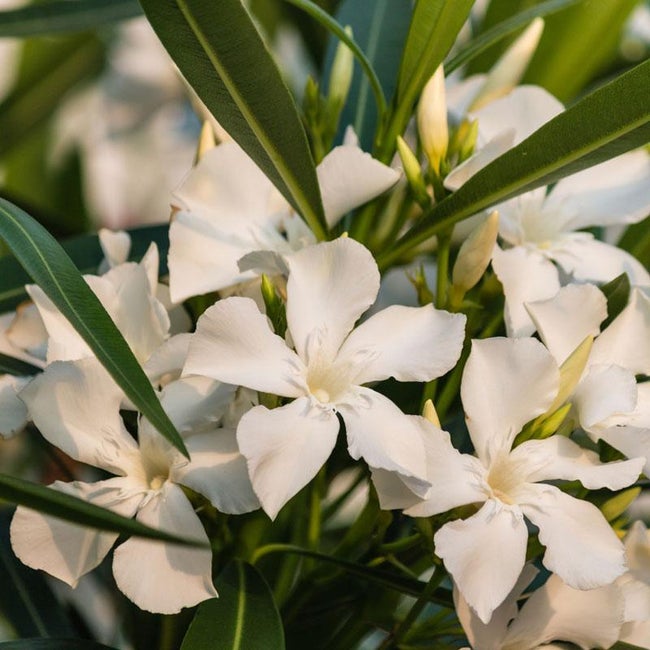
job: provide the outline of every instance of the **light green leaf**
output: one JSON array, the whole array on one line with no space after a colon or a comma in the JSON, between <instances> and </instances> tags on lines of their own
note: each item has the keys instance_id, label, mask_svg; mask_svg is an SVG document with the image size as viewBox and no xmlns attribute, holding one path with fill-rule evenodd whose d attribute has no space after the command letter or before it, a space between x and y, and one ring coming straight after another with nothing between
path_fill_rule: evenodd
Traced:
<instances>
[{"instance_id":1,"label":"light green leaf","mask_svg":"<svg viewBox=\"0 0 650 650\"><path fill-rule=\"evenodd\" d=\"M471 61L496 43L522 29L537 17L546 17L569 6L576 4L583 0L548 0L515 14L492 27L473 39L445 63L446 76L461 66Z\"/></svg>"},{"instance_id":2,"label":"light green leaf","mask_svg":"<svg viewBox=\"0 0 650 650\"><path fill-rule=\"evenodd\" d=\"M240 562L233 562L226 567L215 582L219 597L204 602L200 605L183 641L181 650L275 650L281 650L285 647L282 623L270 589L260 574L250 565Z\"/></svg>"},{"instance_id":3,"label":"light green leaf","mask_svg":"<svg viewBox=\"0 0 650 650\"><path fill-rule=\"evenodd\" d=\"M385 96L391 99L396 89L400 56L403 49L410 22L411 12L411 0L345 0L339 7L336 16L339 23L351 27L356 41L363 49L368 60L376 72ZM377 105L371 101L370 94L372 88L367 75L362 76L356 68L347 101L341 116L340 140L347 125L352 125L360 140L361 146L368 151L372 149L378 125L378 116ZM337 39L330 39L323 78L328 78L337 43Z\"/></svg>"},{"instance_id":4,"label":"light green leaf","mask_svg":"<svg viewBox=\"0 0 650 650\"><path fill-rule=\"evenodd\" d=\"M445 0L418 0L414 9L399 72L395 109L389 118L387 126L381 134L381 144L377 153L378 158L385 162L391 158L396 146L396 138L404 132L410 118L414 105L427 82L447 55L456 39L457 35L468 16L474 0L456 0L452 2Z\"/></svg>"},{"instance_id":5,"label":"light green leaf","mask_svg":"<svg viewBox=\"0 0 650 650\"><path fill-rule=\"evenodd\" d=\"M0 288L0 314L13 310L21 303L29 299L24 287L32 281L29 275L15 257L8 255L0 258L0 277L2 281ZM96 274L100 263L104 257L97 234L85 234L59 242L61 246L74 263L81 274ZM131 248L129 260L138 262L143 256L151 242L156 242L159 252L160 266L159 273L164 276L167 272L167 254L169 247L168 224L162 224L153 226L144 226L128 230L131 240Z\"/></svg>"},{"instance_id":6,"label":"light green leaf","mask_svg":"<svg viewBox=\"0 0 650 650\"><path fill-rule=\"evenodd\" d=\"M650 140L650 105L647 100L647 83L650 76L650 61L646 61L588 96L547 123L521 143L488 165L471 178L457 191L436 205L388 251L379 257L379 263L384 267L439 231L496 204L584 169L643 145Z\"/></svg>"},{"instance_id":7,"label":"light green leaf","mask_svg":"<svg viewBox=\"0 0 650 650\"><path fill-rule=\"evenodd\" d=\"M0 198L0 236L35 282L43 289L50 299L90 347L97 357L131 401L163 436L188 457L183 441L163 409L150 382L117 328L66 253L51 235L39 224L22 210L5 200Z\"/></svg>"},{"instance_id":8,"label":"light green leaf","mask_svg":"<svg viewBox=\"0 0 650 650\"><path fill-rule=\"evenodd\" d=\"M191 546L202 547L202 543L149 527L134 519L130 519L71 495L15 477L0 473L0 499L19 505L77 524L100 530Z\"/></svg>"},{"instance_id":9,"label":"light green leaf","mask_svg":"<svg viewBox=\"0 0 650 650\"><path fill-rule=\"evenodd\" d=\"M314 163L296 106L290 93L241 0L140 0L146 15L164 45L187 80L214 116L251 157L304 219L319 239L325 239L326 227Z\"/></svg>"},{"instance_id":10,"label":"light green leaf","mask_svg":"<svg viewBox=\"0 0 650 650\"><path fill-rule=\"evenodd\" d=\"M579 4L549 18L542 38L522 82L540 85L564 102L571 100L596 76L606 70L618 48L623 27L630 13L638 4L638 0L598 0L597 10L592 2L583 0Z\"/></svg>"},{"instance_id":11,"label":"light green leaf","mask_svg":"<svg viewBox=\"0 0 650 650\"><path fill-rule=\"evenodd\" d=\"M67 0L51 0L20 8L0 12L0 37L21 37L80 31L102 27L108 24L135 17L143 13L137 0Z\"/></svg>"}]
</instances>

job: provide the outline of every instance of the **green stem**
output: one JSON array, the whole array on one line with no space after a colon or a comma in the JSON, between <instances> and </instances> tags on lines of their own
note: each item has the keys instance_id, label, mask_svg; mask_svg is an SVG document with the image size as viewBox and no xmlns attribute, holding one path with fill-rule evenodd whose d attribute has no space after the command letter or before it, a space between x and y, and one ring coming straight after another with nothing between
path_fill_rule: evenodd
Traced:
<instances>
[{"instance_id":1,"label":"green stem","mask_svg":"<svg viewBox=\"0 0 650 650\"><path fill-rule=\"evenodd\" d=\"M449 260L452 230L450 229L438 234L437 265L436 294L435 306L439 309L444 309L447 302L447 291L449 276Z\"/></svg>"},{"instance_id":2,"label":"green stem","mask_svg":"<svg viewBox=\"0 0 650 650\"><path fill-rule=\"evenodd\" d=\"M434 571L430 579L425 588L401 623L399 623L393 631L384 641L377 650L387 650L393 647L397 647L400 641L405 638L410 629L430 600L429 598L435 591L447 575L446 571L442 565L435 567Z\"/></svg>"}]
</instances>

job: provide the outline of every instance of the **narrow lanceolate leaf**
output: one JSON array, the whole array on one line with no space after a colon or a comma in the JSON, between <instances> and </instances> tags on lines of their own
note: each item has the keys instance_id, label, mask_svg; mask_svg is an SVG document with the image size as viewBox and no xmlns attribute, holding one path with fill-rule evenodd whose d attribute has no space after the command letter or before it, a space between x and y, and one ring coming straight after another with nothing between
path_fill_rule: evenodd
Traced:
<instances>
[{"instance_id":1,"label":"narrow lanceolate leaf","mask_svg":"<svg viewBox=\"0 0 650 650\"><path fill-rule=\"evenodd\" d=\"M201 542L191 540L149 527L133 519L126 518L107 509L94 505L74 496L37 484L16 477L0 474L0 499L19 505L83 526L116 533L191 546L204 546Z\"/></svg>"},{"instance_id":2,"label":"narrow lanceolate leaf","mask_svg":"<svg viewBox=\"0 0 650 650\"><path fill-rule=\"evenodd\" d=\"M473 39L445 63L445 71L447 75L461 66L473 60L493 45L521 30L537 17L545 17L553 14L567 7L583 1L584 0L548 0L515 14L492 27Z\"/></svg>"},{"instance_id":3,"label":"narrow lanceolate leaf","mask_svg":"<svg viewBox=\"0 0 650 650\"><path fill-rule=\"evenodd\" d=\"M15 376L30 376L39 373L42 369L29 363L2 353L0 353L0 373L9 374Z\"/></svg>"},{"instance_id":4,"label":"narrow lanceolate leaf","mask_svg":"<svg viewBox=\"0 0 650 650\"><path fill-rule=\"evenodd\" d=\"M380 265L386 266L431 236L474 214L527 191L552 183L562 178L643 145L650 141L650 105L647 100L648 80L650 76L650 61L646 61L588 96L550 121L518 145L488 165L471 178L456 192L436 205L389 251L380 256Z\"/></svg>"},{"instance_id":5,"label":"narrow lanceolate leaf","mask_svg":"<svg viewBox=\"0 0 650 650\"><path fill-rule=\"evenodd\" d=\"M114 648L87 639L65 638L60 639L56 638L31 638L0 643L0 650L115 650Z\"/></svg>"},{"instance_id":6,"label":"narrow lanceolate leaf","mask_svg":"<svg viewBox=\"0 0 650 650\"><path fill-rule=\"evenodd\" d=\"M397 136L403 133L411 116L412 109L426 83L446 57L469 13L474 0L456 0L452 2L445 0L418 0L414 9L399 72L396 100L393 111L381 136L382 141L377 153L379 160L388 161L395 149Z\"/></svg>"},{"instance_id":7,"label":"narrow lanceolate leaf","mask_svg":"<svg viewBox=\"0 0 650 650\"><path fill-rule=\"evenodd\" d=\"M0 258L0 277L2 281L0 285L0 314L13 310L22 302L29 299L24 285L32 282L29 275L15 257L8 255ZM165 224L151 226L143 226L128 230L131 240L131 249L129 257L130 261L139 261L145 253L151 242L155 242L158 248L160 263L159 274L164 275L168 273L166 263L169 246L169 226ZM96 274L99 266L104 256L99 241L97 234L85 234L60 242L62 247L82 274Z\"/></svg>"},{"instance_id":8,"label":"narrow lanceolate leaf","mask_svg":"<svg viewBox=\"0 0 650 650\"><path fill-rule=\"evenodd\" d=\"M142 12L137 0L76 0L72 3L68 0L52 0L20 8L0 12L0 37L21 37L80 31L102 27L108 24L132 18L141 14Z\"/></svg>"},{"instance_id":9,"label":"narrow lanceolate leaf","mask_svg":"<svg viewBox=\"0 0 650 650\"><path fill-rule=\"evenodd\" d=\"M0 199L0 236L30 276L42 289L80 335L131 401L164 437L188 457L183 441L163 409L150 382L119 331L64 250L46 230L26 213L4 199Z\"/></svg>"},{"instance_id":10,"label":"narrow lanceolate leaf","mask_svg":"<svg viewBox=\"0 0 650 650\"><path fill-rule=\"evenodd\" d=\"M187 80L214 116L265 173L303 218L319 238L325 238L326 228L314 163L295 103L274 62L241 0L140 0L146 15L164 45Z\"/></svg>"},{"instance_id":11,"label":"narrow lanceolate leaf","mask_svg":"<svg viewBox=\"0 0 650 650\"><path fill-rule=\"evenodd\" d=\"M345 0L339 7L336 17L340 24L351 27L355 40L362 48L369 62L375 70L384 95L390 99L396 90L399 61L409 28L411 13L411 0ZM359 137L362 148L371 151L378 123L377 103L372 100L372 89L367 75L361 74L357 64L346 104L341 115L339 141L348 125L352 125ZM328 78L338 41L335 37L329 41L323 78Z\"/></svg>"},{"instance_id":12,"label":"narrow lanceolate leaf","mask_svg":"<svg viewBox=\"0 0 650 650\"><path fill-rule=\"evenodd\" d=\"M227 566L215 582L219 598L206 601L200 605L181 646L181 650L257 650L283 650L285 646L282 623L271 592L263 577L251 566L238 561Z\"/></svg>"}]
</instances>

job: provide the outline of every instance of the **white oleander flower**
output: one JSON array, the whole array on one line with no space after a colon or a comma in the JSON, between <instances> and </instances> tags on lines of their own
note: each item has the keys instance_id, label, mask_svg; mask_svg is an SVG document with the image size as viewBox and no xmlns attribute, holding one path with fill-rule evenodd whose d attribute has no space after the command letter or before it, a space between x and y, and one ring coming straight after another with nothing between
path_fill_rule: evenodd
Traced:
<instances>
[{"instance_id":1,"label":"white oleander flower","mask_svg":"<svg viewBox=\"0 0 650 650\"><path fill-rule=\"evenodd\" d=\"M263 173L235 142L227 142L206 152L174 195L179 210L171 223L169 260L171 297L176 303L192 296L225 289L239 283L253 279L257 274L250 270L241 270L238 263L241 258L256 251L270 251L281 254L289 254L316 241L314 235ZM316 168L327 222L332 227L347 212L384 192L396 183L399 173L375 160L355 145L346 144L333 149Z\"/></svg>"},{"instance_id":2,"label":"white oleander flower","mask_svg":"<svg viewBox=\"0 0 650 650\"><path fill-rule=\"evenodd\" d=\"M234 429L219 428L216 420L227 411L234 389L202 378L190 378L167 385L161 396L162 405L184 438L192 460L186 458L166 441L144 418L140 419L137 443L128 433L119 414L122 392L95 358L87 358L74 362L54 362L21 392L36 425L47 440L76 460L99 468L118 476L93 483L77 481L70 483L55 482L52 487L151 526L186 538L208 543L208 537L181 486L186 486L203 495L220 511L236 514L251 511L259 506L251 487L244 460L237 448ZM170 614L217 595L210 576L212 555L209 548L195 548L131 537L114 550L113 571L117 586L141 608L154 612ZM15 553L27 566L44 570L74 587L79 578L99 564L117 540L119 534L99 531L63 521L19 506L11 524L11 541Z\"/></svg>"},{"instance_id":3,"label":"white oleander flower","mask_svg":"<svg viewBox=\"0 0 650 650\"><path fill-rule=\"evenodd\" d=\"M302 250L286 258L289 270L286 312L289 334L295 350L269 328L268 321L250 298L232 297L219 301L200 317L190 348L185 373L201 375L294 400L273 410L258 405L243 416L237 431L238 442L247 462L253 486L266 512L273 518L282 506L315 476L334 448L339 430L339 414L345 422L349 452L354 459L364 458L368 465L395 472L420 495L428 488L424 450L417 427L388 398L363 385L393 377L400 381L428 381L449 371L459 358L464 336L465 317L436 310L430 305L419 308L392 306L374 315L354 329L354 324L375 300L379 286L379 272L370 252L354 240L342 238Z\"/></svg>"},{"instance_id":4,"label":"white oleander flower","mask_svg":"<svg viewBox=\"0 0 650 650\"><path fill-rule=\"evenodd\" d=\"M408 515L426 517L468 504L482 504L474 516L445 524L434 536L436 552L443 560L464 598L484 623L489 622L493 612L512 590L524 566L528 533L525 518L538 527L540 542L547 548L542 562L572 588L591 589L611 583L625 571L623 546L599 510L591 503L578 499L543 481L578 480L588 489L606 488L614 490L628 486L636 480L644 464L643 459L601 464L597 455L558 435L542 440L530 440L512 448L516 435L528 421L546 412L556 397L559 384L559 371L554 359L541 343L533 339L488 339L474 341L463 375L461 390L467 425L476 455L461 454L452 446L448 435L422 418L418 418L427 454L431 487L423 500L410 493L388 473L375 470L373 476L383 508L404 508Z\"/></svg>"}]
</instances>

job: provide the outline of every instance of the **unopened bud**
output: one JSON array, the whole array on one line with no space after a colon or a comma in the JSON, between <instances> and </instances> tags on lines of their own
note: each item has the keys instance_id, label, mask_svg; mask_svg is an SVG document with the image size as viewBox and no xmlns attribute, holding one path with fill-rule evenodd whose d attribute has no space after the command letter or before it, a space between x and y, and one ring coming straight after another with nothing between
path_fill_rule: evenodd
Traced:
<instances>
[{"instance_id":1,"label":"unopened bud","mask_svg":"<svg viewBox=\"0 0 650 650\"><path fill-rule=\"evenodd\" d=\"M417 202L424 207L429 205L431 200L426 188L426 184L422 175L420 164L415 154L401 136L397 136L397 147L405 174L410 187Z\"/></svg>"},{"instance_id":2,"label":"unopened bud","mask_svg":"<svg viewBox=\"0 0 650 650\"><path fill-rule=\"evenodd\" d=\"M490 262L497 237L499 220L497 211L493 211L480 225L473 230L461 246L452 273L452 284L465 293L479 282Z\"/></svg>"},{"instance_id":3,"label":"unopened bud","mask_svg":"<svg viewBox=\"0 0 650 650\"><path fill-rule=\"evenodd\" d=\"M564 361L560 367L560 380L558 393L548 412L552 412L558 408L570 397L578 383L586 367L587 363L593 344L593 336L587 336L568 358Z\"/></svg>"},{"instance_id":4,"label":"unopened bud","mask_svg":"<svg viewBox=\"0 0 650 650\"><path fill-rule=\"evenodd\" d=\"M210 122L207 120L203 122L198 142L195 159L197 163L206 153L217 145L217 140L215 136L214 128Z\"/></svg>"},{"instance_id":5,"label":"unopened bud","mask_svg":"<svg viewBox=\"0 0 650 650\"><path fill-rule=\"evenodd\" d=\"M534 19L528 27L512 44L492 68L485 81L472 103L469 110L474 111L496 99L505 95L513 89L520 81L536 49L544 28L544 20L538 17Z\"/></svg>"},{"instance_id":6,"label":"unopened bud","mask_svg":"<svg viewBox=\"0 0 650 650\"><path fill-rule=\"evenodd\" d=\"M426 84L422 93L418 107L417 116L418 129L423 148L431 166L435 172L439 175L441 163L446 157L449 139L444 73L443 67L441 64Z\"/></svg>"},{"instance_id":7,"label":"unopened bud","mask_svg":"<svg viewBox=\"0 0 650 650\"><path fill-rule=\"evenodd\" d=\"M328 104L336 110L340 110L344 105L348 95L352 80L354 68L354 57L352 52L346 44L341 41L337 46L329 78L328 97ZM350 26L345 26L345 33L351 38L353 34Z\"/></svg>"},{"instance_id":8,"label":"unopened bud","mask_svg":"<svg viewBox=\"0 0 650 650\"><path fill-rule=\"evenodd\" d=\"M441 424L435 408L431 399L427 399L423 407L422 416L435 426L438 428L441 428Z\"/></svg>"}]
</instances>

